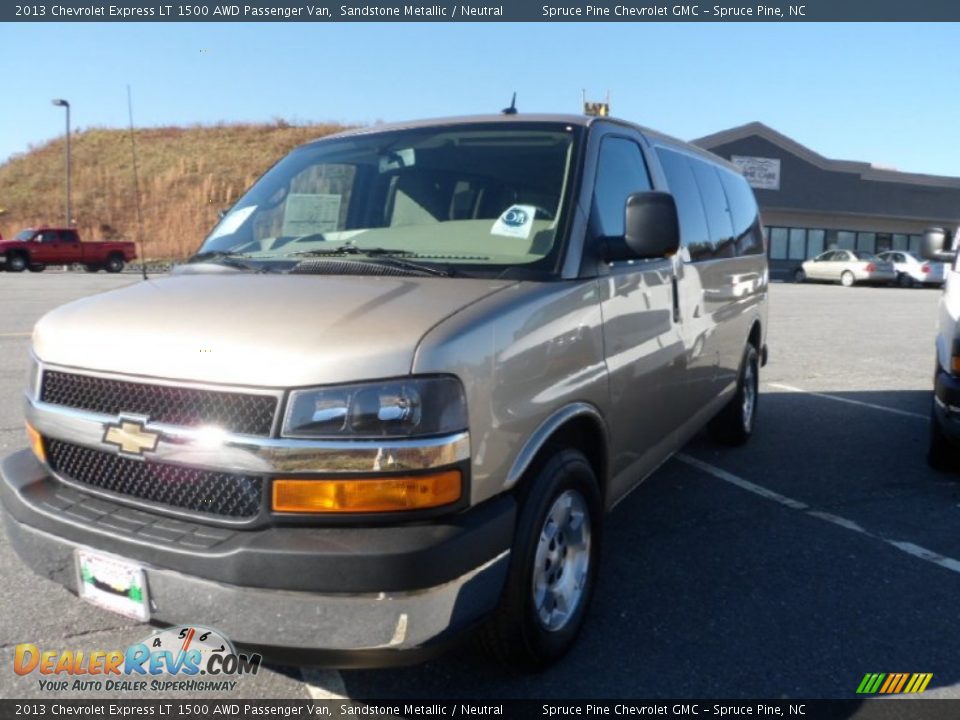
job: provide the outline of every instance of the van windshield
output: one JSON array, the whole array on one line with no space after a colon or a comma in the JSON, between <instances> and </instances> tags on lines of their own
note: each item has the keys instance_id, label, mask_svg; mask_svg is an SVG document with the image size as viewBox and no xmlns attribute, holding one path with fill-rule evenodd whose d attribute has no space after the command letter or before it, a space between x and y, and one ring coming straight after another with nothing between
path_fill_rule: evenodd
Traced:
<instances>
[{"instance_id":1,"label":"van windshield","mask_svg":"<svg viewBox=\"0 0 960 720\"><path fill-rule=\"evenodd\" d=\"M244 264L281 269L332 257L340 262L318 264L349 270L350 263L382 262L384 258L401 258L419 266L455 268L458 275L498 275L515 267L539 275L554 273L559 265L576 152L582 128L558 123L501 122L481 124L435 126L388 132L372 132L319 142L297 149L268 171L230 210L208 236L195 259L241 257Z\"/></svg>"}]
</instances>

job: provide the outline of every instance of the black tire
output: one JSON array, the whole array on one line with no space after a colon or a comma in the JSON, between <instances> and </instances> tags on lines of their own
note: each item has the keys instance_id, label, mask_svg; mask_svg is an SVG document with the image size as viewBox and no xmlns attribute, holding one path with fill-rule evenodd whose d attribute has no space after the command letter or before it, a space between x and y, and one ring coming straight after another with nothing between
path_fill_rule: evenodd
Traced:
<instances>
[{"instance_id":1,"label":"black tire","mask_svg":"<svg viewBox=\"0 0 960 720\"><path fill-rule=\"evenodd\" d=\"M927 456L927 462L931 468L941 471L953 471L957 468L956 451L943 431L934 405L931 410L929 429L929 440Z\"/></svg>"},{"instance_id":2,"label":"black tire","mask_svg":"<svg viewBox=\"0 0 960 720\"><path fill-rule=\"evenodd\" d=\"M108 258L105 268L108 273L118 273L123 270L125 263L121 255L113 255Z\"/></svg>"},{"instance_id":3,"label":"black tire","mask_svg":"<svg viewBox=\"0 0 960 720\"><path fill-rule=\"evenodd\" d=\"M99 272L102 268L101 266L88 264L83 267L87 273L95 273Z\"/></svg>"},{"instance_id":4,"label":"black tire","mask_svg":"<svg viewBox=\"0 0 960 720\"><path fill-rule=\"evenodd\" d=\"M5 267L8 272L22 272L27 268L28 264L27 258L22 253L17 253L6 257Z\"/></svg>"},{"instance_id":5,"label":"black tire","mask_svg":"<svg viewBox=\"0 0 960 720\"><path fill-rule=\"evenodd\" d=\"M729 402L708 424L708 431L715 440L731 446L739 446L745 444L752 436L756 420L759 396L759 357L757 349L749 342L744 352L739 372L736 392Z\"/></svg>"},{"instance_id":6,"label":"black tire","mask_svg":"<svg viewBox=\"0 0 960 720\"><path fill-rule=\"evenodd\" d=\"M844 271L841 276L841 285L845 287L853 287L856 283L855 277L852 272L848 271Z\"/></svg>"},{"instance_id":7,"label":"black tire","mask_svg":"<svg viewBox=\"0 0 960 720\"><path fill-rule=\"evenodd\" d=\"M804 283L806 280L806 276L805 271L801 268L797 268L794 272L793 278L795 283Z\"/></svg>"},{"instance_id":8,"label":"black tire","mask_svg":"<svg viewBox=\"0 0 960 720\"><path fill-rule=\"evenodd\" d=\"M906 273L900 273L897 277L897 285L902 288L911 288L915 286L913 278Z\"/></svg>"},{"instance_id":9,"label":"black tire","mask_svg":"<svg viewBox=\"0 0 960 720\"><path fill-rule=\"evenodd\" d=\"M529 476L519 499L520 508L506 583L497 609L481 629L480 639L487 652L509 668L528 672L543 669L563 656L576 640L588 608L596 579L601 535L602 501L594 470L580 450L558 449L550 452ZM567 582L567 588L579 593L573 609L557 628L549 628L541 617L534 599L536 578L553 572L549 586L556 586L558 580ZM581 536L587 537L586 549L577 554L574 540L564 541L564 537L576 537L572 522L550 537L547 533L548 521L555 504L562 505L564 499L575 499L574 504L581 502L581 524ZM587 559L580 582L572 582L572 574L563 571L583 558ZM549 598L545 592L542 606L550 616ZM542 563L537 563L538 552L548 555ZM550 553L556 555L551 567Z\"/></svg>"},{"instance_id":10,"label":"black tire","mask_svg":"<svg viewBox=\"0 0 960 720\"><path fill-rule=\"evenodd\" d=\"M28 268L30 272L38 273L39 272L43 272L46 268L46 266L42 264L31 264Z\"/></svg>"}]
</instances>

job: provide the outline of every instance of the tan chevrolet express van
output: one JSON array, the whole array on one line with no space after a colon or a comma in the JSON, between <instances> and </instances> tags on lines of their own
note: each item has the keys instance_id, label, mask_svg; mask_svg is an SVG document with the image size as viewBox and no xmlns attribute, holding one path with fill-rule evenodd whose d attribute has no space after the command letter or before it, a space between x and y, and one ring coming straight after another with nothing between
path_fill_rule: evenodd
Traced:
<instances>
[{"instance_id":1,"label":"tan chevrolet express van","mask_svg":"<svg viewBox=\"0 0 960 720\"><path fill-rule=\"evenodd\" d=\"M304 145L272 167L224 216L193 259L176 273L70 303L46 315L35 328L25 414L31 448L5 459L0 485L8 535L25 564L97 605L154 623L200 623L237 641L291 656L295 648L331 664L382 664L424 655L475 626L494 654L517 668L543 667L571 647L595 588L604 514L704 426L727 443L744 443L753 430L765 345L768 275L761 224L751 189L733 166L702 150L628 123L606 118L506 115L410 123L349 132Z\"/></svg>"}]
</instances>

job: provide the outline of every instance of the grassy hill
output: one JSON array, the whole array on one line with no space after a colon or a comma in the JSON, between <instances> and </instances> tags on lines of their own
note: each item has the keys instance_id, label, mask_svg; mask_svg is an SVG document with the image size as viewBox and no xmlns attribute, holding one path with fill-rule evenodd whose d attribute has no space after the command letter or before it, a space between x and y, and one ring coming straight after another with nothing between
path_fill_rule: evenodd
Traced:
<instances>
[{"instance_id":1,"label":"grassy hill","mask_svg":"<svg viewBox=\"0 0 960 720\"><path fill-rule=\"evenodd\" d=\"M334 125L292 126L282 121L271 124L228 124L206 127L167 127L136 130L136 143L143 228L144 253L148 259L181 258L194 252L217 219L217 211L232 204L257 177L292 148L304 142L343 129ZM89 129L72 135L72 212L74 223L85 240L138 239L130 134L124 129ZM60 138L15 156L0 166L0 233L8 239L22 228L42 224L62 225L64 220L64 138Z\"/></svg>"}]
</instances>

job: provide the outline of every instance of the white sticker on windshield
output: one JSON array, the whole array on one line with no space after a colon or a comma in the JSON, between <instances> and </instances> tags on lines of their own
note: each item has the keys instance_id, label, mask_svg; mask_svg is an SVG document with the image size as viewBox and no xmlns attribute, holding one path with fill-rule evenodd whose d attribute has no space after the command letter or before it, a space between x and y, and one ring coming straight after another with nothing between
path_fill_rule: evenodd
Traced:
<instances>
[{"instance_id":1,"label":"white sticker on windshield","mask_svg":"<svg viewBox=\"0 0 960 720\"><path fill-rule=\"evenodd\" d=\"M213 239L224 235L233 234L256 209L256 205L251 205L228 213L213 230L208 239Z\"/></svg>"},{"instance_id":2,"label":"white sticker on windshield","mask_svg":"<svg viewBox=\"0 0 960 720\"><path fill-rule=\"evenodd\" d=\"M495 222L491 230L491 234L525 239L529 237L532 228L536 210L535 206L529 205L513 205L506 210Z\"/></svg>"},{"instance_id":3,"label":"white sticker on windshield","mask_svg":"<svg viewBox=\"0 0 960 720\"><path fill-rule=\"evenodd\" d=\"M290 193L286 200L282 230L282 236L299 236L336 231L339 223L339 217L341 198L340 194L306 194Z\"/></svg>"}]
</instances>

